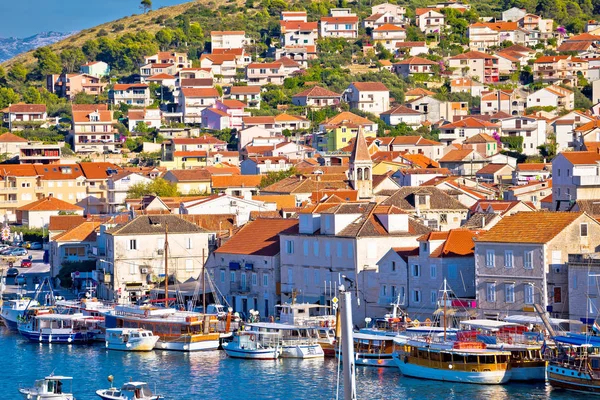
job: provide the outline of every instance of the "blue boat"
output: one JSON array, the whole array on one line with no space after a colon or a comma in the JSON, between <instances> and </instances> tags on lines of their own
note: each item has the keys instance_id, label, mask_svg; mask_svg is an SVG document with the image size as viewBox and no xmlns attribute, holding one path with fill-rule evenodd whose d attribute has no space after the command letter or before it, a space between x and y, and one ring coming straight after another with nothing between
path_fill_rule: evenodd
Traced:
<instances>
[{"instance_id":1,"label":"blue boat","mask_svg":"<svg viewBox=\"0 0 600 400\"><path fill-rule=\"evenodd\" d=\"M80 314L43 314L34 316L27 321L18 325L18 331L24 337L33 342L44 343L56 343L75 344L88 343L94 340L95 334L94 334L98 327L99 320L93 317Z\"/></svg>"}]
</instances>

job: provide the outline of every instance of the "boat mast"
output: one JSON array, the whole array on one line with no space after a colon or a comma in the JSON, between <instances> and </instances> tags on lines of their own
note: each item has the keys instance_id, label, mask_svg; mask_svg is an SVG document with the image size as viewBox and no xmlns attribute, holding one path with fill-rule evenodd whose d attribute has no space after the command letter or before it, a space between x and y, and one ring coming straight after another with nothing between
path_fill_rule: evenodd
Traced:
<instances>
[{"instance_id":1,"label":"boat mast","mask_svg":"<svg viewBox=\"0 0 600 400\"><path fill-rule=\"evenodd\" d=\"M164 250L165 272L165 307L168 308L168 296L169 298L168 289L168 279L169 281L168 272L168 222L165 226L165 233Z\"/></svg>"},{"instance_id":2,"label":"boat mast","mask_svg":"<svg viewBox=\"0 0 600 400\"><path fill-rule=\"evenodd\" d=\"M352 313L351 292L344 287L344 285L340 285L339 289L341 296L340 308L338 312L341 316L341 326L342 343L340 349L342 353L342 357L344 376L344 400L357 400L356 387L355 362L353 341L352 320Z\"/></svg>"},{"instance_id":3,"label":"boat mast","mask_svg":"<svg viewBox=\"0 0 600 400\"><path fill-rule=\"evenodd\" d=\"M203 247L202 254L203 259L202 270L202 280L203 306L204 314L208 313L207 312L206 309L206 305L205 286L205 262L206 264L205 255L205 250Z\"/></svg>"},{"instance_id":4,"label":"boat mast","mask_svg":"<svg viewBox=\"0 0 600 400\"><path fill-rule=\"evenodd\" d=\"M446 317L447 310L446 303L446 292L447 294L446 287L447 289L446 283L446 279L444 279L443 301L444 310L443 313L443 317L444 337L444 342L446 342L446 326L447 322Z\"/></svg>"}]
</instances>

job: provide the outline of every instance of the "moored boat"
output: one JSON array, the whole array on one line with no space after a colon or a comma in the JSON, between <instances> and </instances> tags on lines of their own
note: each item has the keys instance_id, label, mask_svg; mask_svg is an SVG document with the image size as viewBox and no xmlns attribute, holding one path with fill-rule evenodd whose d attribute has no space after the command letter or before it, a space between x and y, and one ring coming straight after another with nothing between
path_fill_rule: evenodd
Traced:
<instances>
[{"instance_id":1,"label":"moored boat","mask_svg":"<svg viewBox=\"0 0 600 400\"><path fill-rule=\"evenodd\" d=\"M131 351L150 351L155 348L156 343L159 339L159 336L155 336L152 331L142 329L122 328L114 328L110 329L107 329L105 335L105 347L110 350Z\"/></svg>"},{"instance_id":2,"label":"moored boat","mask_svg":"<svg viewBox=\"0 0 600 400\"><path fill-rule=\"evenodd\" d=\"M556 349L545 353L549 359L547 367L547 375L549 383L555 388L562 389L589 394L600 394L600 338L582 335L572 335L570 336L558 336L554 338Z\"/></svg>"},{"instance_id":3,"label":"moored boat","mask_svg":"<svg viewBox=\"0 0 600 400\"><path fill-rule=\"evenodd\" d=\"M75 400L75 399L72 393L72 377L51 375L42 379L36 380L32 388L21 388L19 391L25 399L48 400ZM64 382L70 382L70 389L67 391L63 391Z\"/></svg>"},{"instance_id":4,"label":"moored boat","mask_svg":"<svg viewBox=\"0 0 600 400\"><path fill-rule=\"evenodd\" d=\"M88 343L94 340L97 322L93 317L87 317L80 314L68 314L70 315L49 313L31 317L27 322L19 323L18 330L21 335L30 341L44 343L62 343L73 344Z\"/></svg>"},{"instance_id":5,"label":"moored boat","mask_svg":"<svg viewBox=\"0 0 600 400\"><path fill-rule=\"evenodd\" d=\"M28 308L36 308L40 306L39 302L37 300L29 298L20 298L16 299L13 299L3 302L1 311L0 316L3 322L6 327L12 330L17 330L19 321L22 319L23 315Z\"/></svg>"},{"instance_id":6,"label":"moored boat","mask_svg":"<svg viewBox=\"0 0 600 400\"><path fill-rule=\"evenodd\" d=\"M394 342L394 338L386 335L377 335L355 332L353 333L354 345L355 365L360 366L389 367L395 367L395 363L393 359ZM341 352L339 350L335 352L337 356L341 356Z\"/></svg>"},{"instance_id":7,"label":"moored boat","mask_svg":"<svg viewBox=\"0 0 600 400\"><path fill-rule=\"evenodd\" d=\"M96 393L101 399L106 400L162 400L164 397L153 393L146 382L139 382L131 381L133 382L128 382L122 385L120 389L113 387L106 389L97 390ZM112 376L109 376L109 382L112 382Z\"/></svg>"},{"instance_id":8,"label":"moored boat","mask_svg":"<svg viewBox=\"0 0 600 400\"><path fill-rule=\"evenodd\" d=\"M269 360L276 359L281 356L282 350L280 338L277 332L242 331L233 335L233 340L222 344L223 349L228 356L234 358Z\"/></svg>"},{"instance_id":9,"label":"moored boat","mask_svg":"<svg viewBox=\"0 0 600 400\"><path fill-rule=\"evenodd\" d=\"M116 306L114 311L106 315L105 324L107 329L116 328L129 328L149 330L160 337L154 348L159 349L179 351L190 351L215 350L219 348L220 335L217 331L218 320L213 316L186 311L180 311L173 308L167 308L152 306Z\"/></svg>"},{"instance_id":10,"label":"moored boat","mask_svg":"<svg viewBox=\"0 0 600 400\"><path fill-rule=\"evenodd\" d=\"M317 329L313 327L298 326L276 323L251 323L246 325L250 331L259 332L277 333L281 341L282 351L281 358L317 358L324 357L324 353L322 348L318 341L318 336Z\"/></svg>"}]
</instances>

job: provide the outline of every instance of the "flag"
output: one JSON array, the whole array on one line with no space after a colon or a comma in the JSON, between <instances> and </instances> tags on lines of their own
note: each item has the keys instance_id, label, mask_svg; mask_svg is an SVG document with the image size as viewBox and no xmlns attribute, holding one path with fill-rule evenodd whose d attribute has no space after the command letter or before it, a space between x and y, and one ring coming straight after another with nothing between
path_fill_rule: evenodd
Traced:
<instances>
[{"instance_id":1,"label":"flag","mask_svg":"<svg viewBox=\"0 0 600 400\"><path fill-rule=\"evenodd\" d=\"M599 332L600 334L600 323L599 325L597 321L594 321L592 328L594 332L598 334Z\"/></svg>"}]
</instances>

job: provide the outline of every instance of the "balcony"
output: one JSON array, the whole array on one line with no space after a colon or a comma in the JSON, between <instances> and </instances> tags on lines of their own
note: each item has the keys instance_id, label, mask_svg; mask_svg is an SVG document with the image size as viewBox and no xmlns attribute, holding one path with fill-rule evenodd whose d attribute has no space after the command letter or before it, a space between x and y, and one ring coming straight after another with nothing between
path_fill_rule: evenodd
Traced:
<instances>
[{"instance_id":1,"label":"balcony","mask_svg":"<svg viewBox=\"0 0 600 400\"><path fill-rule=\"evenodd\" d=\"M243 284L239 282L232 282L230 285L230 292L233 294L247 294L251 292L251 287L247 282L245 285L241 285Z\"/></svg>"},{"instance_id":2,"label":"balcony","mask_svg":"<svg viewBox=\"0 0 600 400\"><path fill-rule=\"evenodd\" d=\"M600 176L596 175L592 175L594 176L573 176L572 179L573 184L577 186L600 186Z\"/></svg>"},{"instance_id":3,"label":"balcony","mask_svg":"<svg viewBox=\"0 0 600 400\"><path fill-rule=\"evenodd\" d=\"M15 186L7 186L9 187L4 187L0 188L0 191L6 191L15 192L19 189Z\"/></svg>"}]
</instances>

